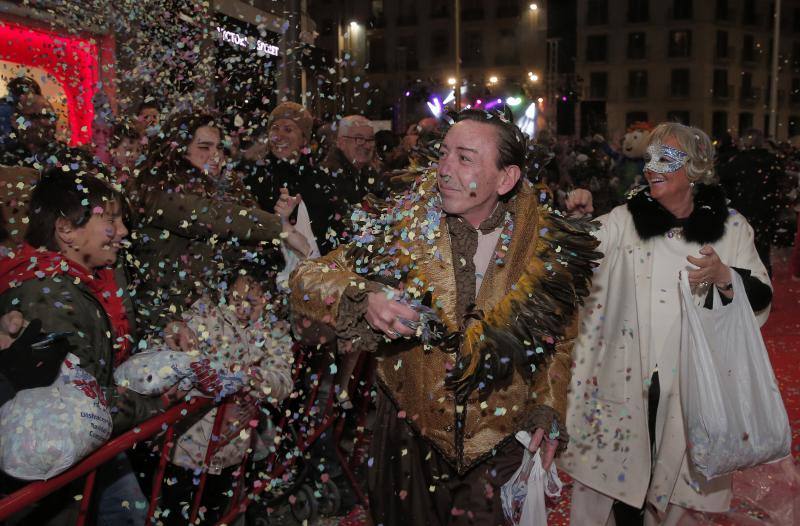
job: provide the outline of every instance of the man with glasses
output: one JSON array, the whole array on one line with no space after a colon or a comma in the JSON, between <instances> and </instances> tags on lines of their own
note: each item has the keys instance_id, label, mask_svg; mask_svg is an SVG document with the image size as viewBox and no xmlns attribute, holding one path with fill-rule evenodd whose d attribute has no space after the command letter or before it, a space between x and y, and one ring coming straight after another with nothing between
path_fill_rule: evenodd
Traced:
<instances>
[{"instance_id":1,"label":"man with glasses","mask_svg":"<svg viewBox=\"0 0 800 526\"><path fill-rule=\"evenodd\" d=\"M338 196L339 212L345 217L350 217L349 209L362 202L365 196L370 193L384 198L385 187L380 168L380 164L375 153L375 132L369 120L361 115L352 115L341 118L336 129L336 143L327 156L322 166L330 173Z\"/></svg>"}]
</instances>

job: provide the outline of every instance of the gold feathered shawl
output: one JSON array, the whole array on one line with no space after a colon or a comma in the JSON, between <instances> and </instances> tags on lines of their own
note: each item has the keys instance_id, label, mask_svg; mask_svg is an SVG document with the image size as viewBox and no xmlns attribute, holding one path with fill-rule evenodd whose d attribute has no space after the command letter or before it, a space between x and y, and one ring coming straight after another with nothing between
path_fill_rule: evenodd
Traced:
<instances>
[{"instance_id":1,"label":"gold feathered shawl","mask_svg":"<svg viewBox=\"0 0 800 526\"><path fill-rule=\"evenodd\" d=\"M539 233L534 257L528 262L522 275L508 294L487 312L478 314L479 321L468 326L463 336L461 348L470 352L462 353L448 380L448 385L456 391L460 397L465 397L475 389L486 390L510 377L515 366L524 377L530 377L549 355L554 354L556 345L564 339L567 328L571 325L578 308L589 293L592 273L602 255L594 250L599 243L591 234L594 226L590 221L567 219L544 207L540 207Z\"/></svg>"},{"instance_id":2,"label":"gold feathered shawl","mask_svg":"<svg viewBox=\"0 0 800 526\"><path fill-rule=\"evenodd\" d=\"M539 227L535 256L528 262L522 275L506 296L488 311L471 313L478 320L468 325L466 331L446 336L438 347L450 347L461 354L447 380L448 387L456 391L459 398L465 398L474 390L489 391L509 379L514 368L519 369L524 378L530 378L565 336L565 332L590 289L592 272L602 255L594 250L599 243L591 233L596 225L590 221L568 219L546 206L539 206ZM411 277L409 301L418 301L428 292L436 299L435 280L423 274L415 260L418 253L432 250L442 231L440 225L442 218L441 201L437 191L435 170L428 170L419 174L414 187L385 204L379 214L365 214L353 218L363 226L349 255L357 262L357 272L371 279L395 286Z\"/></svg>"}]
</instances>

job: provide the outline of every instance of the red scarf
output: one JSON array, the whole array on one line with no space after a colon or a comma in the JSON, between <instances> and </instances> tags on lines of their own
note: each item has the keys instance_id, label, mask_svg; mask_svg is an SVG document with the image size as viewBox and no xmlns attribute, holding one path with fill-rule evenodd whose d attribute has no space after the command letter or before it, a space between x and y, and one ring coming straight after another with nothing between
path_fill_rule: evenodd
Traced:
<instances>
[{"instance_id":1,"label":"red scarf","mask_svg":"<svg viewBox=\"0 0 800 526\"><path fill-rule=\"evenodd\" d=\"M0 260L0 294L29 280L64 275L77 279L87 287L103 308L111 324L116 337L114 344L115 351L114 365L118 366L130 355L131 345L130 326L122 295L117 293L120 289L116 281L113 268L102 268L92 273L84 267L58 253L44 249L36 249L26 243L13 253L13 257L7 257Z\"/></svg>"}]
</instances>

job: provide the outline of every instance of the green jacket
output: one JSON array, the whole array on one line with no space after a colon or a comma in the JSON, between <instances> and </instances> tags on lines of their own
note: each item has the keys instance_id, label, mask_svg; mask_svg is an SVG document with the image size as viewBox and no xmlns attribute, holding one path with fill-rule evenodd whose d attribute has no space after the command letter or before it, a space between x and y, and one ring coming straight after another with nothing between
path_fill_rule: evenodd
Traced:
<instances>
[{"instance_id":1,"label":"green jacket","mask_svg":"<svg viewBox=\"0 0 800 526\"><path fill-rule=\"evenodd\" d=\"M240 256L241 248L256 249L260 252L276 250L281 230L279 216L263 211L198 195L155 191L143 197L144 213L141 228L133 234L134 256L129 262L136 290L134 299L143 333L157 332L174 319L198 297L198 290L203 291L221 271L231 270L236 258Z\"/></svg>"},{"instance_id":2,"label":"green jacket","mask_svg":"<svg viewBox=\"0 0 800 526\"><path fill-rule=\"evenodd\" d=\"M43 332L73 332L68 338L70 352L79 358L81 367L96 378L110 404L113 420L113 431L117 434L157 414L163 406L159 398L140 395L129 390L118 395L113 377L114 364L113 331L111 324L103 308L84 284L75 284L72 278L65 276L56 276L43 279L31 279L0 295L0 315L13 310L21 311L26 320L41 319ZM127 313L133 313L130 299L126 294L125 299ZM131 320L131 334L135 334L133 320ZM124 289L124 281L119 282Z\"/></svg>"}]
</instances>

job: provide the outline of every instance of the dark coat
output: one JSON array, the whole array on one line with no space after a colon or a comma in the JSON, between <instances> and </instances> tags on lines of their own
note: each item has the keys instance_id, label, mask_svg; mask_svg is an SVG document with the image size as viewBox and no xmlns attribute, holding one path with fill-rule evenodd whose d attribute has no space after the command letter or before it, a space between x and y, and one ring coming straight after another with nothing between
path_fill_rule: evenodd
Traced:
<instances>
[{"instance_id":1,"label":"dark coat","mask_svg":"<svg viewBox=\"0 0 800 526\"><path fill-rule=\"evenodd\" d=\"M280 188L287 188L290 195L300 194L308 210L312 229L321 254L324 255L339 244L341 234L345 229L344 224L345 216L334 207L335 191L327 174L315 166L310 158L304 155L296 162L287 162L270 154L262 161L240 165L240 169L245 175L244 182L262 209L274 213L274 206L280 196ZM294 210L292 220L296 220L297 209Z\"/></svg>"},{"instance_id":2,"label":"dark coat","mask_svg":"<svg viewBox=\"0 0 800 526\"><path fill-rule=\"evenodd\" d=\"M56 276L43 279L32 279L0 295L0 315L18 309L27 320L41 319L43 332L73 332L67 339L71 353L79 358L81 367L95 378L103 389L112 411L114 433L117 434L155 415L162 407L160 399L141 395L129 390L122 396L117 393L113 377L114 343L110 336L114 331L103 308L88 288L82 283L76 284L72 278L65 276ZM132 334L135 334L130 298L126 293L125 300ZM124 290L124 281L120 281L120 286Z\"/></svg>"},{"instance_id":3,"label":"dark coat","mask_svg":"<svg viewBox=\"0 0 800 526\"><path fill-rule=\"evenodd\" d=\"M133 236L134 256L129 264L137 290L136 305L143 332L147 333L160 330L170 321L174 319L197 298L199 289L215 285L223 271L233 271L243 248L258 248L257 252L267 257L282 232L278 217L257 208L246 207L209 196L186 192L181 189L163 190L154 188L142 193L143 213L139 230Z\"/></svg>"},{"instance_id":4,"label":"dark coat","mask_svg":"<svg viewBox=\"0 0 800 526\"><path fill-rule=\"evenodd\" d=\"M717 169L721 184L730 202L730 207L735 209L745 217L754 229L756 236L771 235L775 224L778 184L784 173L784 169L778 158L763 148L747 149L727 156L718 164Z\"/></svg>"}]
</instances>

